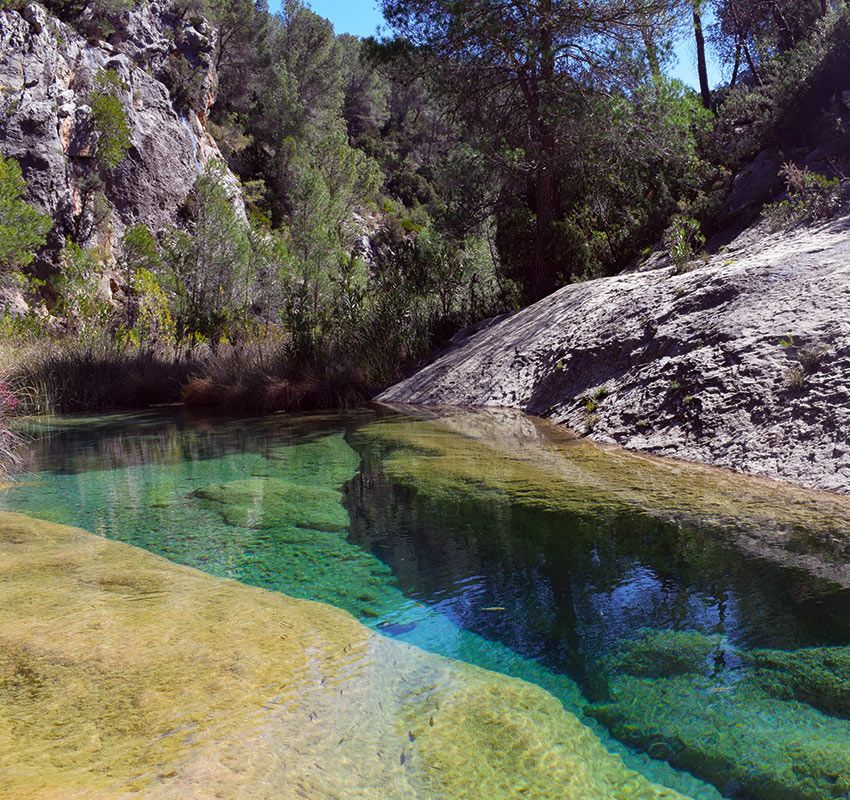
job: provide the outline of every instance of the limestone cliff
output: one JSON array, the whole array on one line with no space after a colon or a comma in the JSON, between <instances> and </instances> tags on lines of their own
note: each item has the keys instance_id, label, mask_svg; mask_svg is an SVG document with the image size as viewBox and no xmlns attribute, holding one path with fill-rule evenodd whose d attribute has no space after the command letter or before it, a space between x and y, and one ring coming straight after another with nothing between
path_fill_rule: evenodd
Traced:
<instances>
[{"instance_id":1,"label":"limestone cliff","mask_svg":"<svg viewBox=\"0 0 850 800\"><path fill-rule=\"evenodd\" d=\"M50 215L55 223L51 239L51 250L57 251L66 236L88 226L84 217L93 213L83 201L86 183L95 173L101 177L109 210L106 221L82 238L111 248L127 226L143 222L155 231L178 222L178 212L197 177L211 159L220 158L218 148L204 130L205 117L216 96L217 77L213 61L215 32L199 21L196 26L171 14L166 3L140 2L121 18L109 42L90 42L70 26L48 14L42 7L32 2L19 10L0 11L0 154L19 160L28 184L29 201ZM90 96L97 74L112 69L120 79L122 101L130 130L130 147L125 158L113 170L103 171L94 159L98 134L93 123ZM174 81L168 86L176 59L186 66L189 77L177 103ZM241 205L237 179L227 172L235 203ZM50 260L50 248L43 257Z\"/></svg>"},{"instance_id":2,"label":"limestone cliff","mask_svg":"<svg viewBox=\"0 0 850 800\"><path fill-rule=\"evenodd\" d=\"M511 406L565 424L583 434L631 448L798 482L807 486L850 494L850 216L816 228L772 234L760 228L748 231L706 263L679 275L671 268L617 276L569 286L511 317L497 320L467 338L410 379L386 391L380 399L396 403L467 406Z\"/></svg>"}]
</instances>

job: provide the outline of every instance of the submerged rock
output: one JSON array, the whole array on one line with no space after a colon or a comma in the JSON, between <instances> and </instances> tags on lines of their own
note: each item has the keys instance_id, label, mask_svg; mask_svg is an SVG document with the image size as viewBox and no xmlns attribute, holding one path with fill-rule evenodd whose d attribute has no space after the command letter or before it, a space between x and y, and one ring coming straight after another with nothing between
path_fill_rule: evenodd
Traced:
<instances>
[{"instance_id":1,"label":"submerged rock","mask_svg":"<svg viewBox=\"0 0 850 800\"><path fill-rule=\"evenodd\" d=\"M748 651L744 656L746 661L754 670L754 678L763 689L776 697L799 700L832 715L850 719L850 647L801 648L793 651L769 650L764 649Z\"/></svg>"},{"instance_id":2,"label":"submerged rock","mask_svg":"<svg viewBox=\"0 0 850 800\"><path fill-rule=\"evenodd\" d=\"M691 674L705 674L722 651L722 636L707 636L693 631L659 630L650 630L630 642L606 662L606 671L642 677L668 677Z\"/></svg>"},{"instance_id":3,"label":"submerged rock","mask_svg":"<svg viewBox=\"0 0 850 800\"><path fill-rule=\"evenodd\" d=\"M361 447L374 449L386 475L392 482L439 501L589 516L621 511L638 512L717 535L717 541L732 542L745 556L765 559L850 588L850 548L845 533L850 527L850 502L846 497L815 492L753 477L629 452L578 439L555 425L509 410L468 411L443 409L427 414L423 410L417 422L391 420L368 425L355 434Z\"/></svg>"},{"instance_id":4,"label":"submerged rock","mask_svg":"<svg viewBox=\"0 0 850 800\"><path fill-rule=\"evenodd\" d=\"M204 486L194 491L193 496L218 512L230 525L258 530L294 527L326 532L342 531L350 525L348 515L342 504L341 488L356 475L359 465L359 457L340 435L330 435L311 442L275 447L252 470L254 477Z\"/></svg>"},{"instance_id":5,"label":"submerged rock","mask_svg":"<svg viewBox=\"0 0 850 800\"><path fill-rule=\"evenodd\" d=\"M338 491L322 487L310 486L273 478L251 478L198 488L193 495L215 509L230 525L252 529L270 529L289 526L325 531L342 531L348 527L349 521L347 513L341 504L342 496Z\"/></svg>"},{"instance_id":6,"label":"submerged rock","mask_svg":"<svg viewBox=\"0 0 850 800\"><path fill-rule=\"evenodd\" d=\"M359 454L347 444L342 435L330 435L309 442L272 448L266 455L269 462L262 474L272 477L284 477L288 480L306 484L340 489L357 474L360 462Z\"/></svg>"},{"instance_id":7,"label":"submerged rock","mask_svg":"<svg viewBox=\"0 0 850 800\"><path fill-rule=\"evenodd\" d=\"M623 643L618 651L599 665L606 684L606 700L590 706L587 712L605 725L616 737L714 783L724 793L743 790L746 796L766 800L842 800L850 795L850 722L827 715L799 699L816 696L822 709L844 702L846 693L836 681L828 680L813 665L835 664L848 658L849 648L818 648L800 651L735 651L716 637L705 637L695 632L647 631L642 637ZM744 667L725 669L726 659L759 666L754 670ZM773 669L772 680L765 681L766 672Z\"/></svg>"},{"instance_id":8,"label":"submerged rock","mask_svg":"<svg viewBox=\"0 0 850 800\"><path fill-rule=\"evenodd\" d=\"M208 576L137 549L69 528L3 512L0 516L0 766L0 796L114 800L130 795L150 800L213 796L225 800L277 797L407 799L441 796L481 800L514 800L519 796L565 800L683 800L681 795L652 784L623 766L577 718L537 687L397 643L370 632L343 611Z\"/></svg>"}]
</instances>

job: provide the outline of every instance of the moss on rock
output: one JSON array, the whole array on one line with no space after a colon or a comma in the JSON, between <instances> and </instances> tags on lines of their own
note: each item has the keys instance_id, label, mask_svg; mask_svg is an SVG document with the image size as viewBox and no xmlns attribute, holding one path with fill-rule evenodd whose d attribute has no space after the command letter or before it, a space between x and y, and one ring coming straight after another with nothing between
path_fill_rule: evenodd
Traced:
<instances>
[{"instance_id":1,"label":"moss on rock","mask_svg":"<svg viewBox=\"0 0 850 800\"><path fill-rule=\"evenodd\" d=\"M753 679L768 693L779 698L799 700L834 716L850 718L850 647L819 647L787 651L762 649L749 651L742 655L753 670Z\"/></svg>"},{"instance_id":2,"label":"moss on rock","mask_svg":"<svg viewBox=\"0 0 850 800\"><path fill-rule=\"evenodd\" d=\"M309 442L272 448L265 455L268 461L261 474L271 477L278 477L306 485L325 486L330 488L339 489L357 474L360 462L358 454L350 447L341 434L333 434Z\"/></svg>"},{"instance_id":3,"label":"moss on rock","mask_svg":"<svg viewBox=\"0 0 850 800\"><path fill-rule=\"evenodd\" d=\"M78 530L0 512L0 772L0 799L113 800L130 795L148 800L214 796L220 800L285 797L415 800L440 796L480 800L513 800L522 795L544 800L684 800L680 794L658 787L623 766L578 719L540 688L428 653L372 633L340 610L223 580L171 563L149 553Z\"/></svg>"},{"instance_id":4,"label":"moss on rock","mask_svg":"<svg viewBox=\"0 0 850 800\"><path fill-rule=\"evenodd\" d=\"M614 508L642 509L663 518L759 527L762 538L766 531L805 532L808 550L846 530L850 522L850 500L700 465L661 459L579 440L551 424L520 415L479 411L447 413L434 419L418 421L381 421L364 427L355 434L362 446L377 448L388 476L393 480L427 496L456 499L460 496L528 508L577 513L589 510L595 514Z\"/></svg>"},{"instance_id":5,"label":"moss on rock","mask_svg":"<svg viewBox=\"0 0 850 800\"><path fill-rule=\"evenodd\" d=\"M606 662L606 671L613 673L623 673L639 677L665 677L690 674L704 674L710 671L713 662L722 650L723 641L721 636L708 636L692 631L660 630L647 629L637 638L624 642Z\"/></svg>"},{"instance_id":6,"label":"moss on rock","mask_svg":"<svg viewBox=\"0 0 850 800\"><path fill-rule=\"evenodd\" d=\"M599 666L604 679L606 701L589 706L588 713L604 724L616 737L713 783L721 792L768 800L843 800L850 795L850 722L823 713L810 705L802 686L813 692L819 686L823 709L830 705L828 689L836 690L836 684L822 679L824 673L810 668L814 664L835 663L835 648L787 652L734 650L716 637L658 631L624 644ZM736 670L715 669L714 661L727 661L737 662Z\"/></svg>"},{"instance_id":7,"label":"moss on rock","mask_svg":"<svg viewBox=\"0 0 850 800\"><path fill-rule=\"evenodd\" d=\"M734 685L688 675L657 679L641 678L625 675L609 679L610 702L591 706L588 712L605 725L616 737L708 780L725 793L745 792L745 796L767 800L845 800L850 794L850 726L799 703L778 701L747 681Z\"/></svg>"},{"instance_id":8,"label":"moss on rock","mask_svg":"<svg viewBox=\"0 0 850 800\"><path fill-rule=\"evenodd\" d=\"M320 486L310 486L273 478L256 477L201 487L194 492L194 496L207 504L221 515L229 525L257 530L268 529L285 526L292 526L323 531L342 531L348 527L349 521L347 513L341 504L342 496L338 491Z\"/></svg>"}]
</instances>

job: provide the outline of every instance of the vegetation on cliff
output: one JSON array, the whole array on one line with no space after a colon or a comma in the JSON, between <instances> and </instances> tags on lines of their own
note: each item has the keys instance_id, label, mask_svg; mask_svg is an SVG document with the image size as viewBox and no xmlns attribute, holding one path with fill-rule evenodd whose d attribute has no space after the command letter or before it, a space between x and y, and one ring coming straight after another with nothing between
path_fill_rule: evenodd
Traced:
<instances>
[{"instance_id":1,"label":"vegetation on cliff","mask_svg":"<svg viewBox=\"0 0 850 800\"><path fill-rule=\"evenodd\" d=\"M800 144L834 153L847 143L850 33L847 8L831 3L647 0L590 3L580 15L558 0L530 0L507 7L433 0L384 0L389 34L379 41L335 35L331 25L298 0L287 0L277 14L251 0L174 0L168 8L179 34L167 62L149 67L167 87L177 112L197 107L207 77L180 38L211 25L217 32L210 58L218 76L218 95L205 122L228 164L209 163L184 201L176 225L156 231L141 223L116 234L103 188L132 154L125 111L132 99L114 71L98 72L89 99L98 172L79 189L78 222L52 261L35 257L47 233L43 217L20 203L21 174L14 162L4 160L0 263L7 282L14 275L30 311L5 315L1 327L16 349L13 381L31 408L107 407L180 399L201 405L265 411L356 402L398 379L465 326L541 296L566 283L615 272L662 240L683 269L709 236L732 221L727 199L737 170L766 148L782 151L801 187L830 187L813 199L830 214L841 201L840 164L831 161L829 180L792 163ZM121 0L48 0L46 8L90 39L123 47L131 6ZM693 35L700 57L700 92L667 77L674 40ZM706 48L711 46L728 73L726 84L710 92L704 70ZM777 214L787 221L811 217L806 192L794 192ZM233 199L227 166L240 178L247 219ZM90 385L108 378L114 400Z\"/></svg>"}]
</instances>

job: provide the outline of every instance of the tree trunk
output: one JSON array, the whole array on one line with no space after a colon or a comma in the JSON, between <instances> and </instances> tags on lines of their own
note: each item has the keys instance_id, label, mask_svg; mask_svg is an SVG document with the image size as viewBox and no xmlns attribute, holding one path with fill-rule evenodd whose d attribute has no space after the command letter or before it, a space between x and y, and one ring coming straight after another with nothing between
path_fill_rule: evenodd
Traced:
<instances>
[{"instance_id":1,"label":"tree trunk","mask_svg":"<svg viewBox=\"0 0 850 800\"><path fill-rule=\"evenodd\" d=\"M748 45L744 43L743 47L748 66L751 72L753 78L760 87L762 84L760 73Z\"/></svg>"},{"instance_id":2,"label":"tree trunk","mask_svg":"<svg viewBox=\"0 0 850 800\"><path fill-rule=\"evenodd\" d=\"M710 109L712 105L711 92L708 77L705 39L701 14L701 0L696 0L693 3L693 16L694 28L697 51L699 83L702 101L704 107Z\"/></svg>"},{"instance_id":3,"label":"tree trunk","mask_svg":"<svg viewBox=\"0 0 850 800\"><path fill-rule=\"evenodd\" d=\"M658 86L662 83L662 72L657 47L651 32L648 28L643 28L642 35L646 52L651 75L655 85Z\"/></svg>"},{"instance_id":4,"label":"tree trunk","mask_svg":"<svg viewBox=\"0 0 850 800\"><path fill-rule=\"evenodd\" d=\"M551 254L551 240L555 218L555 185L554 176L549 164L544 163L538 166L535 178L535 203L536 221L534 266L532 300L538 300L548 295L556 288L552 273Z\"/></svg>"},{"instance_id":5,"label":"tree trunk","mask_svg":"<svg viewBox=\"0 0 850 800\"><path fill-rule=\"evenodd\" d=\"M543 0L543 22L540 34L540 64L535 118L532 127L535 132L534 152L536 157L534 197L536 220L534 261L532 285L533 299L537 300L551 293L556 288L551 260L551 240L556 213L556 186L554 170L556 142L551 119L552 109L551 93L555 77L555 61L551 23L552 0Z\"/></svg>"},{"instance_id":6,"label":"tree trunk","mask_svg":"<svg viewBox=\"0 0 850 800\"><path fill-rule=\"evenodd\" d=\"M742 52L742 44L739 40L736 46L735 57L732 75L730 81L730 89L734 89L737 83L741 64Z\"/></svg>"}]
</instances>

